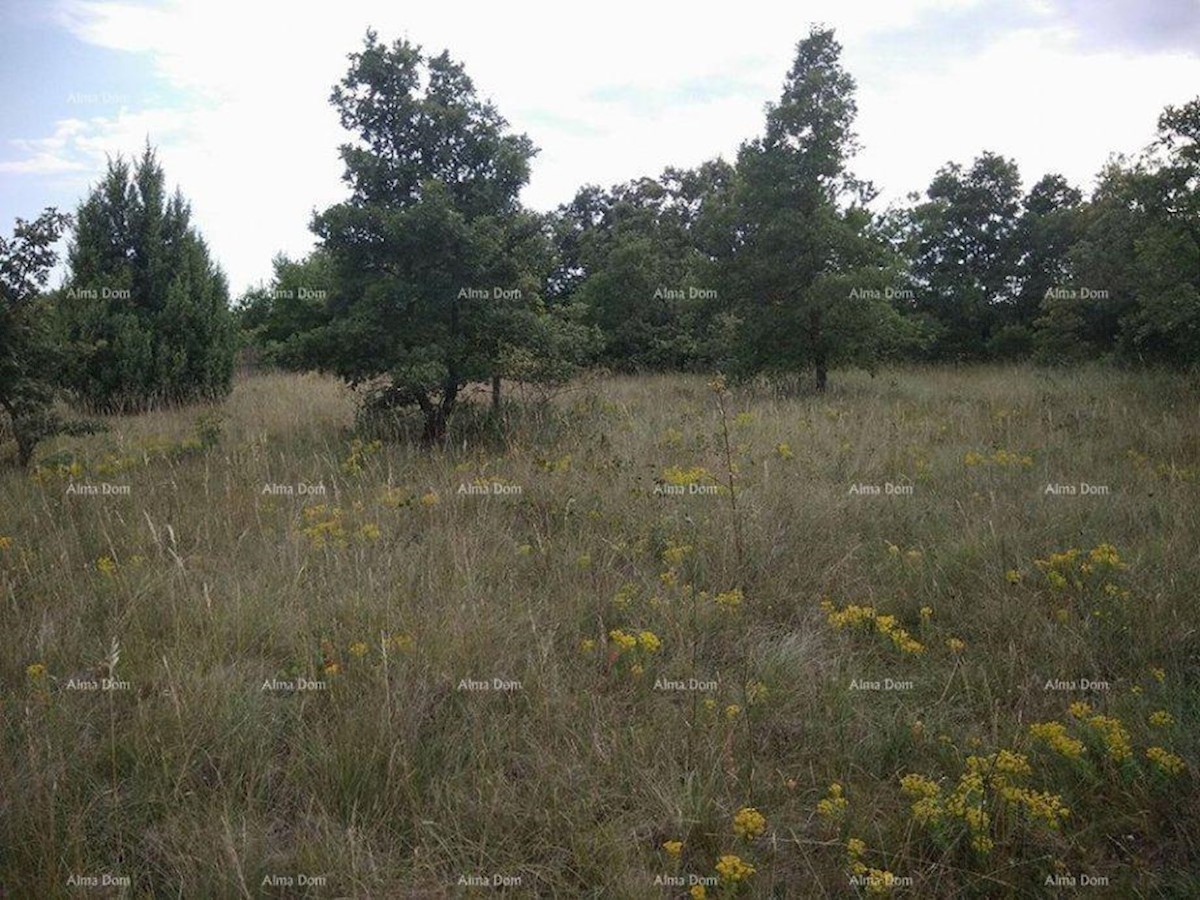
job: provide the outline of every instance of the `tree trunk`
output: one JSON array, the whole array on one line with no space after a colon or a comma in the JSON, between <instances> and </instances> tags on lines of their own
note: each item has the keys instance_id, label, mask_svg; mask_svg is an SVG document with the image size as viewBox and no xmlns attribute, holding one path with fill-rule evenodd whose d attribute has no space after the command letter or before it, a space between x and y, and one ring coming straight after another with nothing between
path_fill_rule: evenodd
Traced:
<instances>
[{"instance_id":1,"label":"tree trunk","mask_svg":"<svg viewBox=\"0 0 1200 900\"><path fill-rule=\"evenodd\" d=\"M424 411L425 418L422 442L429 445L439 444L444 442L446 434L446 415L441 405L432 405Z\"/></svg>"},{"instance_id":2,"label":"tree trunk","mask_svg":"<svg viewBox=\"0 0 1200 900\"><path fill-rule=\"evenodd\" d=\"M0 401L0 406L8 415L13 438L17 446L17 457L20 468L27 468L32 459L37 442L37 438L30 427L28 421L24 421L19 415L14 405L6 401Z\"/></svg>"},{"instance_id":3,"label":"tree trunk","mask_svg":"<svg viewBox=\"0 0 1200 900\"><path fill-rule=\"evenodd\" d=\"M493 413L499 413L501 402L501 376L497 374L492 376L492 409Z\"/></svg>"},{"instance_id":4,"label":"tree trunk","mask_svg":"<svg viewBox=\"0 0 1200 900\"><path fill-rule=\"evenodd\" d=\"M817 362L815 370L815 387L818 392L825 392L827 385L828 375L825 362L822 360Z\"/></svg>"}]
</instances>

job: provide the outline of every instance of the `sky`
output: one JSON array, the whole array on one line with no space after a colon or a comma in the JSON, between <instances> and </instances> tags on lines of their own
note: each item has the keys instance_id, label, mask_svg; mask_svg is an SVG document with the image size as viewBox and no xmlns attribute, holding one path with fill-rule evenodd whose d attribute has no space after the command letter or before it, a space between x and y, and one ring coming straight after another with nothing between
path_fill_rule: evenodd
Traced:
<instances>
[{"instance_id":1,"label":"sky","mask_svg":"<svg viewBox=\"0 0 1200 900\"><path fill-rule=\"evenodd\" d=\"M925 188L938 167L992 150L1016 159L1027 187L1048 171L1059 172L1086 191L1112 152L1137 153L1152 140L1161 109L1200 96L1200 0L810 0L721 4L611 0L603 4L452 2L417 4L380 0L299 3L289 0L0 0L0 230L51 205L73 211L104 170L107 158L155 145L171 186L178 185L192 204L193 218L231 282L234 295L269 278L276 253L300 258L312 248L311 215L347 196L337 147L348 139L327 99L369 26L384 40L406 37L433 54L447 48L516 131L527 133L540 149L522 200L543 211L568 201L584 183L605 186L722 156L732 160L740 143L762 132L765 105L777 98L798 42L815 23L834 28L843 48L843 63L858 82L858 132L863 148L851 168L881 189L881 206Z\"/></svg>"}]
</instances>

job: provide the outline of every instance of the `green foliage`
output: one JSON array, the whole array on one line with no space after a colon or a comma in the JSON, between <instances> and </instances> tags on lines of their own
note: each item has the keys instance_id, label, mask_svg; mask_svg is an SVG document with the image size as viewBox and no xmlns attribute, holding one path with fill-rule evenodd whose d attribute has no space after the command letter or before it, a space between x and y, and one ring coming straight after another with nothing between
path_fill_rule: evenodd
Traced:
<instances>
[{"instance_id":1,"label":"green foliage","mask_svg":"<svg viewBox=\"0 0 1200 900\"><path fill-rule=\"evenodd\" d=\"M11 239L0 237L0 408L6 415L8 427L17 446L17 460L23 466L29 463L38 442L63 428L53 409L56 387L52 379L61 364L61 354L48 325L49 317L41 291L57 258L52 247L70 221L70 217L48 208L33 222L17 219Z\"/></svg>"},{"instance_id":2,"label":"green foliage","mask_svg":"<svg viewBox=\"0 0 1200 900\"><path fill-rule=\"evenodd\" d=\"M223 395L230 389L235 338L225 277L210 259L206 245L190 224L190 208L180 193L166 199L164 174L150 147L134 167L122 159L110 161L105 177L78 209L75 237L68 256L70 276L57 301L59 327L69 350L66 384L84 405L91 409L143 408L158 401L177 402Z\"/></svg>"},{"instance_id":3,"label":"green foliage","mask_svg":"<svg viewBox=\"0 0 1200 900\"><path fill-rule=\"evenodd\" d=\"M741 324L735 356L741 372L814 370L818 390L825 387L828 368L843 364L872 365L907 328L887 294L901 283L900 264L872 228L872 218L865 208L873 190L848 172L847 163L858 147L852 129L855 113L854 80L840 65L840 47L829 30L814 29L799 45L779 103L768 110L765 136L741 147L730 207L732 244L722 272Z\"/></svg>"},{"instance_id":4,"label":"green foliage","mask_svg":"<svg viewBox=\"0 0 1200 900\"><path fill-rule=\"evenodd\" d=\"M258 349L264 364L294 370L322 368L322 361L311 335L328 323L328 299L334 288L334 273L332 261L328 253L319 248L301 261L292 261L282 254L273 259L274 276L270 285L252 289L241 298L237 311L239 326L248 344Z\"/></svg>"},{"instance_id":5,"label":"green foliage","mask_svg":"<svg viewBox=\"0 0 1200 900\"><path fill-rule=\"evenodd\" d=\"M604 347L599 359L609 368L629 370L675 370L712 365L707 339L714 317L724 309L717 286L712 244L719 231L715 215L726 202L734 169L720 159L691 170L667 169L659 179L643 178L604 191L595 187L584 187L572 202L559 209L556 224L557 266L551 277L551 292L577 299L587 308L587 319L603 333Z\"/></svg>"},{"instance_id":6,"label":"green foliage","mask_svg":"<svg viewBox=\"0 0 1200 900\"><path fill-rule=\"evenodd\" d=\"M539 331L556 331L561 340L574 331L541 321L549 315L539 295L551 262L546 222L520 208L517 194L528 178L534 148L527 137L508 133L507 123L490 103L480 100L462 67L444 53L430 58L404 39L385 46L369 31L361 52L352 55L349 71L330 97L347 129L357 133L359 141L340 148L352 197L316 216L313 227L329 260L332 288L322 323L301 340L302 358L335 372L352 384L366 386L376 403L419 406L425 418L425 438L440 441L463 385L488 380L504 375L504 360Z\"/></svg>"},{"instance_id":7,"label":"green foliage","mask_svg":"<svg viewBox=\"0 0 1200 900\"><path fill-rule=\"evenodd\" d=\"M1045 300L1038 336L1042 357L1086 358L1109 353L1134 361L1190 366L1200 354L1200 149L1200 101L1199 97L1180 108L1168 107L1160 117L1158 141L1137 160L1118 158L1105 167L1090 203L1083 212L1082 234L1069 253L1076 289Z\"/></svg>"}]
</instances>

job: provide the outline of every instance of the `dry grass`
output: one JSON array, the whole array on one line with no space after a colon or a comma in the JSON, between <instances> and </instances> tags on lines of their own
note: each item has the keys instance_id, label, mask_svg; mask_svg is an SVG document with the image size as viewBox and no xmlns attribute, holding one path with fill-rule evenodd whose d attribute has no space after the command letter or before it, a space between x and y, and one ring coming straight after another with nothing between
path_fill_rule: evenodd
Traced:
<instances>
[{"instance_id":1,"label":"dry grass","mask_svg":"<svg viewBox=\"0 0 1200 900\"><path fill-rule=\"evenodd\" d=\"M110 420L110 432L43 448L40 476L0 475L0 574L4 752L0 769L0 884L13 897L66 896L72 877L128 876L130 886L96 890L133 896L454 896L473 878L516 878L512 895L684 896L659 876L714 878L717 857L735 853L757 871L739 886L708 886L708 895L824 897L851 894L847 838L865 841L864 865L913 880L906 896L1040 896L1056 871L1102 879L1120 897L1200 894L1197 665L1200 594L1200 393L1180 376L984 367L966 371L909 369L841 378L825 398L742 391L726 399L744 558L739 561L728 493L654 494L671 466L677 481L726 482L717 397L701 377L607 379L546 409L512 407L504 431L476 425L454 449L433 454L352 434L353 398L336 383L314 376L263 375L241 382L226 404ZM1059 795L1072 812L1056 831L992 804L989 854L973 850L963 823L914 824L899 778L915 771L954 789L969 757L1006 748L1029 757L1029 787ZM1128 569L1097 572L1090 588L1054 590L1033 560L1110 542ZM1066 708L1081 699L1125 726L1134 751L1120 762ZM1030 739L1030 724L1063 721L1088 744L1082 759L1068 760ZM833 628L819 602L874 606L867 629ZM733 835L732 816L746 805L766 816L766 833L750 841ZM611 630L654 633L662 648L617 653ZM925 649L906 654L874 624L888 613ZM1172 777L1144 756L1151 744L1181 756L1187 770ZM1108 485L1101 496L1046 497L1046 483ZM128 496L69 496L69 483L129 485ZM912 485L911 496L854 496L852 483ZM827 818L816 812L832 781L843 785L846 810ZM118 690L75 690L68 677L89 674L123 682ZM264 485L324 485L324 496L264 495ZM714 691L656 690L656 679L716 681ZM460 494L474 480L520 487L504 497ZM1107 690L1045 690L1048 679L1107 681ZM323 682L323 690L263 690L265 680ZM850 681L912 681L907 690L853 690ZM514 690L467 690L463 680L520 682ZM713 597L737 587L744 602L724 611ZM100 669L115 637L121 654L111 674ZM670 839L684 842L678 861L661 848ZM1147 723L1161 709L1174 725Z\"/></svg>"}]
</instances>

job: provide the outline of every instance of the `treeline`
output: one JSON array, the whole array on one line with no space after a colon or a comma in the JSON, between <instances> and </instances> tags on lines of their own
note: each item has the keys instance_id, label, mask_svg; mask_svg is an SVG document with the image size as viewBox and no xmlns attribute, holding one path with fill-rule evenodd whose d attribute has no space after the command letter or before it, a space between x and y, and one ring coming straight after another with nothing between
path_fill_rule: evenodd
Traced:
<instances>
[{"instance_id":1,"label":"treeline","mask_svg":"<svg viewBox=\"0 0 1200 900\"><path fill-rule=\"evenodd\" d=\"M57 429L48 400L61 390L86 410L108 411L215 396L228 392L238 342L272 365L334 372L361 389L367 409L420 409L427 440L440 440L466 384L488 382L499 404L504 380L555 384L594 364L623 371L718 370L740 377L810 374L819 390L838 365L873 366L885 359L960 361L1032 358L1047 364L1093 359L1188 366L1200 350L1200 99L1163 111L1153 143L1137 157L1111 159L1089 198L1059 175L1045 174L1026 194L1015 162L992 153L938 170L925 193L876 213L874 187L854 175L856 88L832 31L816 28L800 42L778 101L768 107L762 134L744 142L732 163L721 159L604 189L590 185L549 215L525 209L519 199L537 152L477 91L462 67L445 53L430 57L405 40L386 45L371 31L330 98L352 140L340 148L348 197L311 221L318 247L303 260L275 259L272 282L248 292L231 312L226 281L193 227L182 195L167 196L162 171L150 149L133 165L117 159L77 212L64 289L43 291L53 241L69 221L52 210L0 245L0 402L25 460L38 437Z\"/></svg>"}]
</instances>

